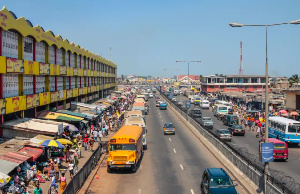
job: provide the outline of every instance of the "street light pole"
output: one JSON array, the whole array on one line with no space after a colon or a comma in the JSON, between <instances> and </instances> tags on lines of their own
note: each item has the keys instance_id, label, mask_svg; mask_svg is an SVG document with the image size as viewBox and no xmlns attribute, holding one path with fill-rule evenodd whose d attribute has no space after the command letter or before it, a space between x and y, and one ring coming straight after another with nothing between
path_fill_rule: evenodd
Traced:
<instances>
[{"instance_id":1,"label":"street light pole","mask_svg":"<svg viewBox=\"0 0 300 194\"><path fill-rule=\"evenodd\" d=\"M230 23L229 25L232 27L254 26L266 27L266 42L265 40L266 46L266 54L265 73L265 115L265 143L268 143L268 139L269 139L268 135L269 115L269 105L268 83L268 39L267 32L268 26L274 26L288 24L300 24L300 19L289 22L279 23L264 25L258 25L254 24L254 25L235 23ZM267 177L269 173L268 171L269 169L269 163L267 162L265 162L264 179L264 193L266 194L267 192Z\"/></svg>"}]
</instances>

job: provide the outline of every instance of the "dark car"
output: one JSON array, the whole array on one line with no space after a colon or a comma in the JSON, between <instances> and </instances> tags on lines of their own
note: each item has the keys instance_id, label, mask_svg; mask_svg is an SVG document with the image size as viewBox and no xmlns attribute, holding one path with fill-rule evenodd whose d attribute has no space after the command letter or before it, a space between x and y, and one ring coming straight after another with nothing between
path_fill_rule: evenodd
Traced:
<instances>
[{"instance_id":1,"label":"dark car","mask_svg":"<svg viewBox=\"0 0 300 194\"><path fill-rule=\"evenodd\" d=\"M235 115L233 115L227 114L223 116L222 120L224 125L230 126L236 124L240 123L239 122L239 118Z\"/></svg>"},{"instance_id":2,"label":"dark car","mask_svg":"<svg viewBox=\"0 0 300 194\"><path fill-rule=\"evenodd\" d=\"M236 124L234 125L233 125L230 127L228 129L232 135L240 135L244 136L245 134L245 129L242 128L244 127L240 126L242 125Z\"/></svg>"},{"instance_id":3,"label":"dark car","mask_svg":"<svg viewBox=\"0 0 300 194\"><path fill-rule=\"evenodd\" d=\"M191 110L190 111L190 116L194 118L201 118L202 117L202 113L200 109L199 108L195 108Z\"/></svg>"},{"instance_id":4,"label":"dark car","mask_svg":"<svg viewBox=\"0 0 300 194\"><path fill-rule=\"evenodd\" d=\"M226 171L222 168L206 168L202 176L201 187L202 192L205 194L237 194L237 192L235 188L236 185L237 187L237 183L233 184L232 180Z\"/></svg>"},{"instance_id":5,"label":"dark car","mask_svg":"<svg viewBox=\"0 0 300 194\"><path fill-rule=\"evenodd\" d=\"M172 134L175 135L175 126L171 123L165 123L164 126L163 131L164 129L164 135L168 134Z\"/></svg>"}]
</instances>

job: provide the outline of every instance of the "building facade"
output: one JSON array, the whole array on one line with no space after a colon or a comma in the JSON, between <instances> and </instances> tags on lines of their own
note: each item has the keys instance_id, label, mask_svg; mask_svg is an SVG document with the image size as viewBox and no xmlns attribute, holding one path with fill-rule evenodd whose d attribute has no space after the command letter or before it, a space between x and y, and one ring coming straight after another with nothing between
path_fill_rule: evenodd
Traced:
<instances>
[{"instance_id":1,"label":"building facade","mask_svg":"<svg viewBox=\"0 0 300 194\"><path fill-rule=\"evenodd\" d=\"M286 94L285 102L285 105L287 109L298 110L300 110L300 87L298 88L293 88L285 90L282 91Z\"/></svg>"},{"instance_id":2,"label":"building facade","mask_svg":"<svg viewBox=\"0 0 300 194\"><path fill-rule=\"evenodd\" d=\"M266 81L265 76L255 75L242 75L244 76L236 75L230 75L224 76L212 75L210 76L206 76L202 78L201 83L201 90L205 92L216 92L220 91L224 92L237 91L241 92L245 91L252 92L261 92L264 90ZM270 90L270 83L268 89Z\"/></svg>"},{"instance_id":3,"label":"building facade","mask_svg":"<svg viewBox=\"0 0 300 194\"><path fill-rule=\"evenodd\" d=\"M1 123L8 119L11 113L21 117L33 115L38 111L43 110L69 108L71 101L75 101L86 102L98 98L103 97L109 90L113 90L116 86L116 77L117 67L114 63L79 46L63 38L59 35L55 35L50 31L45 31L40 25L33 27L32 23L23 17L18 18L11 12L4 7L0 12L0 93Z\"/></svg>"},{"instance_id":4,"label":"building facade","mask_svg":"<svg viewBox=\"0 0 300 194\"><path fill-rule=\"evenodd\" d=\"M177 78L177 82L180 82L182 84L188 84L188 82L191 84L200 84L200 76L196 75L178 75Z\"/></svg>"}]
</instances>

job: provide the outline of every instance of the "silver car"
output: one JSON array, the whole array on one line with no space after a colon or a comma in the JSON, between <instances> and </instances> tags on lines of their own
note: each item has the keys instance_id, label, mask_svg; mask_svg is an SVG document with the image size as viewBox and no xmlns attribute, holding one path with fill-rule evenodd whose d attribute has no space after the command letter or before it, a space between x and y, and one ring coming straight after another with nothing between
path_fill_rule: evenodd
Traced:
<instances>
[{"instance_id":1,"label":"silver car","mask_svg":"<svg viewBox=\"0 0 300 194\"><path fill-rule=\"evenodd\" d=\"M220 139L228 141L232 141L232 135L228 129L218 129L216 132L216 133L219 137Z\"/></svg>"}]
</instances>

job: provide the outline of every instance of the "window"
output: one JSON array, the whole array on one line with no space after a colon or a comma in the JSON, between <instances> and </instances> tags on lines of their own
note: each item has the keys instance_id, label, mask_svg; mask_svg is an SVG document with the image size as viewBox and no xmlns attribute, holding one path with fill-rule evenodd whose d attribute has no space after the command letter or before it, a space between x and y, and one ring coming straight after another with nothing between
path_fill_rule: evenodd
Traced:
<instances>
[{"instance_id":1,"label":"window","mask_svg":"<svg viewBox=\"0 0 300 194\"><path fill-rule=\"evenodd\" d=\"M210 187L232 187L233 185L231 179L226 177L221 177L223 178L211 178L210 181Z\"/></svg>"},{"instance_id":2,"label":"window","mask_svg":"<svg viewBox=\"0 0 300 194\"><path fill-rule=\"evenodd\" d=\"M288 128L288 132L291 133L299 133L300 131L300 125L289 125Z\"/></svg>"},{"instance_id":3,"label":"window","mask_svg":"<svg viewBox=\"0 0 300 194\"><path fill-rule=\"evenodd\" d=\"M128 150L135 151L136 149L136 145L134 144L111 144L110 147L110 151L123 150Z\"/></svg>"}]
</instances>

